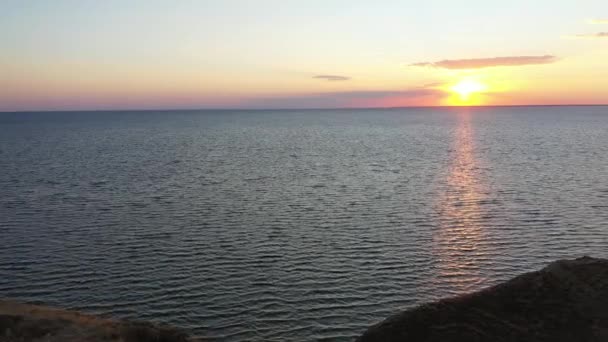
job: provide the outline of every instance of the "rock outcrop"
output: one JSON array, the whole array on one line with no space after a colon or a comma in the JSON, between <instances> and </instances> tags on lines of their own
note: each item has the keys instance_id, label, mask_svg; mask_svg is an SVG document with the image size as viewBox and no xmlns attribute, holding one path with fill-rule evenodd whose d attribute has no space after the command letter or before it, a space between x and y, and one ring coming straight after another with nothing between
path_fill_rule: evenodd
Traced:
<instances>
[{"instance_id":1,"label":"rock outcrop","mask_svg":"<svg viewBox=\"0 0 608 342\"><path fill-rule=\"evenodd\" d=\"M176 328L148 323L123 321L102 318L73 311L51 308L43 306L18 303L13 301L5 300L0 300L0 342L95 342L99 341L110 342L196 342L201 340L190 338L185 333Z\"/></svg>"},{"instance_id":2,"label":"rock outcrop","mask_svg":"<svg viewBox=\"0 0 608 342\"><path fill-rule=\"evenodd\" d=\"M608 260L584 257L573 260L565 260L552 263L540 271L523 274L511 280L475 293L423 305L393 316L367 330L357 341L362 342L418 342L489 341L493 342L512 341L562 341L566 342L597 341L608 341Z\"/></svg>"}]
</instances>

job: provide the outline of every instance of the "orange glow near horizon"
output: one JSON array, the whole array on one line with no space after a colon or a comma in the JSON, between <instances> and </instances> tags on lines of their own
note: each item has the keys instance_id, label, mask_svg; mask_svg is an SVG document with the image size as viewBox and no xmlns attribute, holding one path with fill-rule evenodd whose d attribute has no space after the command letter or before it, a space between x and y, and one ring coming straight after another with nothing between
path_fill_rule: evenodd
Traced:
<instances>
[{"instance_id":1,"label":"orange glow near horizon","mask_svg":"<svg viewBox=\"0 0 608 342\"><path fill-rule=\"evenodd\" d=\"M83 63L48 65L35 66L27 63L6 65L8 71L0 82L0 111L23 110L98 109L213 108L297 108L445 106L606 104L607 78L600 77L605 73L597 59L585 60L584 70L581 61L574 60L561 62L560 70L550 66L519 68L490 68L474 70L424 70L405 81L393 74L371 73L366 78L358 77L343 81L329 81L316 79L310 75L292 74L273 74L269 76L244 70L227 74L219 71L188 73L177 67L154 69L153 65L127 66L107 66ZM588 68L595 68L594 82L578 76ZM566 73L562 81L550 73L551 69ZM355 71L344 74L354 75Z\"/></svg>"}]
</instances>

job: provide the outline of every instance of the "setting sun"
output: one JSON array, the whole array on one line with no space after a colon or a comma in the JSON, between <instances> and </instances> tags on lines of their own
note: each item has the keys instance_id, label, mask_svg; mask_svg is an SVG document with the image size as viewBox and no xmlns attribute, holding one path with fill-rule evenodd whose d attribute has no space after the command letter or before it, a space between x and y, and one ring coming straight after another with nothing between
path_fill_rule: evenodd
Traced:
<instances>
[{"instance_id":1,"label":"setting sun","mask_svg":"<svg viewBox=\"0 0 608 342\"><path fill-rule=\"evenodd\" d=\"M458 94L461 98L461 99L465 100L469 98L471 94L482 92L488 89L486 85L478 81L470 79L464 79L459 82L450 88L450 90Z\"/></svg>"},{"instance_id":2,"label":"setting sun","mask_svg":"<svg viewBox=\"0 0 608 342\"><path fill-rule=\"evenodd\" d=\"M453 106L464 106L481 105L485 103L483 94L488 90L489 86L485 83L473 78L466 78L460 80L456 83L443 89L452 94L452 95L446 98L446 104Z\"/></svg>"}]
</instances>

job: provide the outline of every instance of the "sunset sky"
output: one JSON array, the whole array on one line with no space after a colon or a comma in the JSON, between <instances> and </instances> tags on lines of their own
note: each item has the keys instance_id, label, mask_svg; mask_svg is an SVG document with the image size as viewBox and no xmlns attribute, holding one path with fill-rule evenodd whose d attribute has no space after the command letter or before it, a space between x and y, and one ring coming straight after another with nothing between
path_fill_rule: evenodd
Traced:
<instances>
[{"instance_id":1,"label":"sunset sky","mask_svg":"<svg viewBox=\"0 0 608 342\"><path fill-rule=\"evenodd\" d=\"M0 111L38 110L206 108L308 108L473 105L572 104L608 104L608 0L408 1L299 0L133 1L61 0L45 1L1 0L0 8Z\"/></svg>"}]
</instances>

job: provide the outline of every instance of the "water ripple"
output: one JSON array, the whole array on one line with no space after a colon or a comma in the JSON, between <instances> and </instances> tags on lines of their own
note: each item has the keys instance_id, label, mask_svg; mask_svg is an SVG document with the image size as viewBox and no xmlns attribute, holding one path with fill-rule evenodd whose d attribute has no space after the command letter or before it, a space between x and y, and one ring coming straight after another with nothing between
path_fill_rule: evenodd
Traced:
<instances>
[{"instance_id":1,"label":"water ripple","mask_svg":"<svg viewBox=\"0 0 608 342\"><path fill-rule=\"evenodd\" d=\"M474 290L539 267L554 259L584 255L607 256L608 140L607 107L524 107L520 108L260 112L40 113L0 114L0 190L0 295L120 317L153 320L182 326L196 334L220 341L350 341L373 323L397 311L432 299Z\"/></svg>"}]
</instances>

